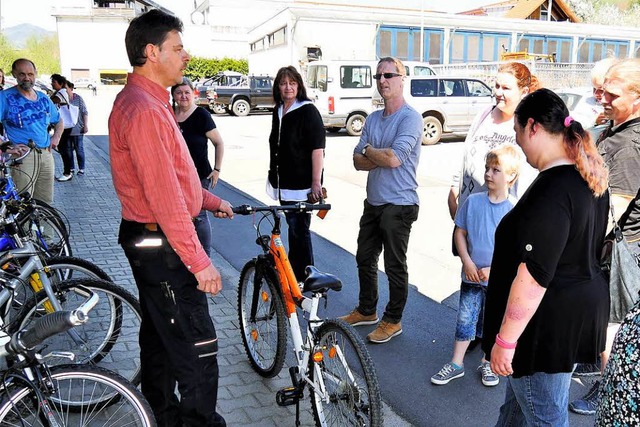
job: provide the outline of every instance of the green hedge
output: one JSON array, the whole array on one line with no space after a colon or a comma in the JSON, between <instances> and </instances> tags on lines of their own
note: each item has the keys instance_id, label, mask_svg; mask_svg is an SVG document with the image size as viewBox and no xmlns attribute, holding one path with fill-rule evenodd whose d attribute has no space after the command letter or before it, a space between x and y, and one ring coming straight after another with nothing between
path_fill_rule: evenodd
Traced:
<instances>
[{"instance_id":1,"label":"green hedge","mask_svg":"<svg viewBox=\"0 0 640 427\"><path fill-rule=\"evenodd\" d=\"M192 80L197 80L203 78L211 77L222 71L234 71L246 74L248 73L248 61L244 59L239 60L230 58L213 59L198 57L191 57L191 58L185 71L185 75Z\"/></svg>"}]
</instances>

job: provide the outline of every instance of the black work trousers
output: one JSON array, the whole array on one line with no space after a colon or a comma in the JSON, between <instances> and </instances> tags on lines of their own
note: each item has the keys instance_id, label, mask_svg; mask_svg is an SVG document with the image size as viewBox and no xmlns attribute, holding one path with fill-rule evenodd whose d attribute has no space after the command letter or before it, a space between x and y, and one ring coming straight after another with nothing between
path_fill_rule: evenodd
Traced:
<instances>
[{"instance_id":1,"label":"black work trousers","mask_svg":"<svg viewBox=\"0 0 640 427\"><path fill-rule=\"evenodd\" d=\"M379 206L370 205L365 199L363 214L360 220L360 228L357 242L358 244L356 256L360 287L358 311L364 315L371 315L377 312L378 294L378 259L384 247L384 264L389 283L389 301L386 307L382 320L392 323L400 323L408 295L408 272L406 257L410 233L413 223L418 217L419 207L415 205L397 205L387 204Z\"/></svg>"},{"instance_id":2,"label":"black work trousers","mask_svg":"<svg viewBox=\"0 0 640 427\"><path fill-rule=\"evenodd\" d=\"M144 224L123 220L120 227L119 240L129 261L138 290L142 311L142 321L139 339L141 355L142 392L150 404L160 427L222 427L226 425L225 420L216 411L219 372L217 360L218 344L215 329L208 310L206 294L198 290L196 278L185 266L170 246L161 230L151 231ZM180 396L179 400L175 393L176 382Z\"/></svg>"}]
</instances>

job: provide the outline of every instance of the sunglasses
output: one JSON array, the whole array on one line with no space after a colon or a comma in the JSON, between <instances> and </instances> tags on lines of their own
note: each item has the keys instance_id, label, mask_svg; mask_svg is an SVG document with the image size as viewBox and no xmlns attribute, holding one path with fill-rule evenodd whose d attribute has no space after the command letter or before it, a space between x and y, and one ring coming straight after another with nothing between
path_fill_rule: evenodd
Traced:
<instances>
[{"instance_id":1,"label":"sunglasses","mask_svg":"<svg viewBox=\"0 0 640 427\"><path fill-rule=\"evenodd\" d=\"M373 79L378 80L379 80L383 77L386 79L390 79L396 77L401 76L401 74L395 73L383 73L381 74L377 74L373 75Z\"/></svg>"}]
</instances>

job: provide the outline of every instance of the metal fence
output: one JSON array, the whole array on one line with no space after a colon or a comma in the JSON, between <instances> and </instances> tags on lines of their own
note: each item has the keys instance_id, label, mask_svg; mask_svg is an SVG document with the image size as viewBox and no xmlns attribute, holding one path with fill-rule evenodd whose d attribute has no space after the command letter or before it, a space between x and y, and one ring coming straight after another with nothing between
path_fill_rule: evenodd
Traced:
<instances>
[{"instance_id":1,"label":"metal fence","mask_svg":"<svg viewBox=\"0 0 640 427\"><path fill-rule=\"evenodd\" d=\"M532 73L537 77L540 82L542 87L553 89L572 87L587 87L591 86L590 75L590 71L593 66L591 63L554 63L530 61L519 61L528 66ZM466 63L456 64L430 65L438 75L453 75L477 78L485 82L492 88L498 68L498 66L504 62L483 62L479 63Z\"/></svg>"}]
</instances>

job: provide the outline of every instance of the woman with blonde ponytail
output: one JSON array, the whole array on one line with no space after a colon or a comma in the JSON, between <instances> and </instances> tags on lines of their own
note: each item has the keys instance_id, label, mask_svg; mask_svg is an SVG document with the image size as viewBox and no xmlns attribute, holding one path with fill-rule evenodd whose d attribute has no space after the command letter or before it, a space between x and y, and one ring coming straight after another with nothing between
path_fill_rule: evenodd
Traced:
<instances>
[{"instance_id":1,"label":"woman with blonde ponytail","mask_svg":"<svg viewBox=\"0 0 640 427\"><path fill-rule=\"evenodd\" d=\"M515 110L514 123L517 144L522 148L529 164L539 171L538 176L512 210L502 219L495 233L495 247L487 291L482 350L490 356L491 368L497 375L508 376L506 396L497 425L541 425L568 426L568 403L572 371L576 363L593 363L605 346L605 334L609 313L608 284L598 262L605 236L608 215L607 170L591 138L580 123L572 119L563 101L550 90L540 89L524 97Z\"/></svg>"}]
</instances>

